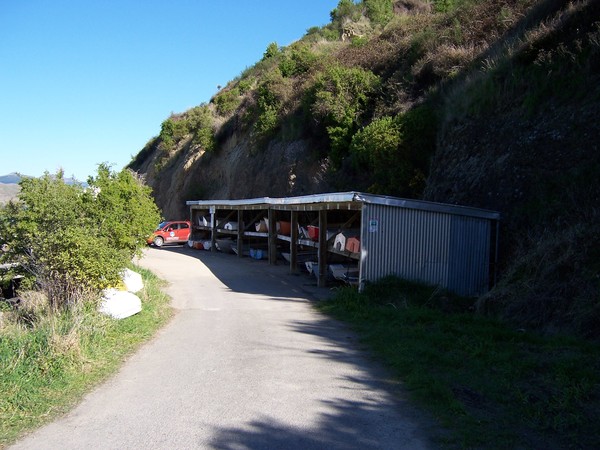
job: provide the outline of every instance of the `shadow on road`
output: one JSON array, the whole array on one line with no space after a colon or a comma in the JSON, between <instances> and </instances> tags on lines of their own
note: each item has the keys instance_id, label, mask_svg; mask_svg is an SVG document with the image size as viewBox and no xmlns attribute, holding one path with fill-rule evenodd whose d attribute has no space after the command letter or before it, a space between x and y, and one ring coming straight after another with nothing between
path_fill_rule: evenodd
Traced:
<instances>
[{"instance_id":1,"label":"shadow on road","mask_svg":"<svg viewBox=\"0 0 600 450\"><path fill-rule=\"evenodd\" d=\"M345 390L357 391L363 400L351 400L352 394L339 398L321 399L322 410L314 420L310 427L295 427L264 415L251 422L218 430L211 441L211 448L222 449L298 449L423 449L432 446L432 436L441 436L442 432L431 419L408 402L402 385L390 379L388 372L369 359L361 349L352 333L332 319L324 317L316 321L292 323L289 327L295 332L319 336L327 343L327 347L308 350L311 355L345 364L357 369L354 375L347 375L335 381Z\"/></svg>"},{"instance_id":2,"label":"shadow on road","mask_svg":"<svg viewBox=\"0 0 600 450\"><path fill-rule=\"evenodd\" d=\"M329 298L332 294L332 290L336 285L326 288L317 287L316 278L305 272L291 274L288 263L282 260L275 265L271 265L265 260L257 260L247 257L240 258L236 255L192 249L186 246L163 246L159 251L175 252L200 261L225 285L232 291L253 294L259 294L267 296L280 297L287 291L281 289L281 284L286 284L290 286L288 291L291 298L297 298L300 293L309 300L323 300ZM254 281L258 278L262 278L266 281L259 285Z\"/></svg>"},{"instance_id":3,"label":"shadow on road","mask_svg":"<svg viewBox=\"0 0 600 450\"><path fill-rule=\"evenodd\" d=\"M357 391L356 397L351 394L342 398L320 398L321 408L311 419L311 425L290 426L290 422L275 420L268 416L269 410L251 422L241 423L235 427L220 428L214 431L209 448L222 449L399 449L428 448L431 442L423 436L440 436L439 430L431 419L408 402L402 385L392 380L390 374L367 355L351 330L336 320L317 314L315 320L293 321L287 325L291 331L318 337L318 346L304 351L314 356L345 365L351 374L332 381L343 391ZM160 251L175 252L200 261L229 289L236 292L263 295L269 297L268 301L306 301L325 300L333 294L331 288L317 288L315 279L306 273L290 274L288 265L283 262L275 266L269 265L267 261L239 258L235 255L195 250L187 247L163 247ZM281 283L289 285L289 289L282 289Z\"/></svg>"},{"instance_id":4,"label":"shadow on road","mask_svg":"<svg viewBox=\"0 0 600 450\"><path fill-rule=\"evenodd\" d=\"M365 424L357 423L356 418L369 415L375 417L385 414L384 408L365 403L347 401L340 399L332 405L335 409L335 414L323 414L318 425L309 429L293 428L280 423L270 421L267 417L259 418L243 427L220 430L211 442L211 448L220 449L275 449L298 450L321 449L404 449L427 448L410 433L406 434L380 431L373 433L365 433ZM401 423L398 428L405 426ZM383 422L380 427L385 428Z\"/></svg>"}]
</instances>

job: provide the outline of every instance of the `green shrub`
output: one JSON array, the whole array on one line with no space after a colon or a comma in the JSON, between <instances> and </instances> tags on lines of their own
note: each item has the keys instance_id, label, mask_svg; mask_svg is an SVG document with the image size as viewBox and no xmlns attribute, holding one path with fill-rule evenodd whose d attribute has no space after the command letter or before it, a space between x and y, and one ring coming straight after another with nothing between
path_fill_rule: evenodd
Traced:
<instances>
[{"instance_id":1,"label":"green shrub","mask_svg":"<svg viewBox=\"0 0 600 450\"><path fill-rule=\"evenodd\" d=\"M380 87L380 78L368 70L357 68L351 68L335 65L329 68L317 77L315 84L309 94L308 102L312 116L320 124L324 126L327 131L330 141L333 164L339 166L343 157L347 155L351 137L357 129L362 116L366 110L370 101Z\"/></svg>"},{"instance_id":2,"label":"green shrub","mask_svg":"<svg viewBox=\"0 0 600 450\"><path fill-rule=\"evenodd\" d=\"M263 60L269 59L278 56L280 52L280 48L276 42L271 42L268 46L263 55Z\"/></svg>"},{"instance_id":3,"label":"green shrub","mask_svg":"<svg viewBox=\"0 0 600 450\"><path fill-rule=\"evenodd\" d=\"M242 95L250 91L253 87L256 81L254 77L247 77L239 80L238 84L239 94Z\"/></svg>"},{"instance_id":4,"label":"green shrub","mask_svg":"<svg viewBox=\"0 0 600 450\"><path fill-rule=\"evenodd\" d=\"M442 13L447 13L455 11L462 3L465 3L465 0L434 0L433 2L436 11Z\"/></svg>"},{"instance_id":5,"label":"green shrub","mask_svg":"<svg viewBox=\"0 0 600 450\"><path fill-rule=\"evenodd\" d=\"M362 2L356 3L352 0L340 0L336 8L330 12L330 16L332 25L336 27L340 30L344 22L348 20L353 21L360 19L362 12Z\"/></svg>"},{"instance_id":6,"label":"green shrub","mask_svg":"<svg viewBox=\"0 0 600 450\"><path fill-rule=\"evenodd\" d=\"M218 114L225 116L230 114L236 110L239 105L241 101L240 94L240 89L236 87L229 90L222 92L218 95L213 98L213 101L216 107Z\"/></svg>"},{"instance_id":7,"label":"green shrub","mask_svg":"<svg viewBox=\"0 0 600 450\"><path fill-rule=\"evenodd\" d=\"M175 117L177 116L172 116L161 123L161 131L158 138L160 139L164 150L168 151L172 150L176 142L180 141L183 138L190 133L190 128L189 123L183 116Z\"/></svg>"},{"instance_id":8,"label":"green shrub","mask_svg":"<svg viewBox=\"0 0 600 450\"><path fill-rule=\"evenodd\" d=\"M393 0L364 0L364 5L365 3L367 17L371 20L371 22L377 25L383 26L387 24L393 17Z\"/></svg>"},{"instance_id":9,"label":"green shrub","mask_svg":"<svg viewBox=\"0 0 600 450\"><path fill-rule=\"evenodd\" d=\"M382 170L386 170L389 166L389 157L397 152L401 139L399 122L390 117L384 117L375 120L365 127L357 132L353 137L350 149L350 153L356 166L367 166L375 170L375 178L379 178L376 174Z\"/></svg>"},{"instance_id":10,"label":"green shrub","mask_svg":"<svg viewBox=\"0 0 600 450\"><path fill-rule=\"evenodd\" d=\"M213 116L209 107L203 104L197 107L193 108L186 112L185 117L189 131L194 133L193 143L200 145L205 151L212 151L215 146L214 126L213 121Z\"/></svg>"},{"instance_id":11,"label":"green shrub","mask_svg":"<svg viewBox=\"0 0 600 450\"><path fill-rule=\"evenodd\" d=\"M90 292L117 285L120 272L146 243L146 239L161 218L150 194L150 190L131 172L125 169L118 173L112 172L104 163L99 167L97 177L88 179L89 188L85 189L80 185L69 185L64 182L62 171L53 176L47 173L40 178L24 178L21 182L21 190L18 201L11 203L2 209L3 219L0 223L0 238L9 250L0 254L0 262L18 262L25 271L33 276L36 286L45 293L52 307L67 306L86 298Z\"/></svg>"},{"instance_id":12,"label":"green shrub","mask_svg":"<svg viewBox=\"0 0 600 450\"><path fill-rule=\"evenodd\" d=\"M266 76L264 80L258 87L256 92L257 96L256 102L257 106L257 117L254 126L253 138L259 140L264 140L272 136L276 131L280 124L281 109L291 94L291 85L289 80L284 79L280 70L276 69Z\"/></svg>"},{"instance_id":13,"label":"green shrub","mask_svg":"<svg viewBox=\"0 0 600 450\"><path fill-rule=\"evenodd\" d=\"M351 46L357 48L363 47L369 42L368 38L367 38L363 36L353 36L351 40Z\"/></svg>"},{"instance_id":14,"label":"green shrub","mask_svg":"<svg viewBox=\"0 0 600 450\"><path fill-rule=\"evenodd\" d=\"M297 65L295 60L289 56L284 55L278 65L279 69L284 77L289 77L295 75L297 70Z\"/></svg>"},{"instance_id":15,"label":"green shrub","mask_svg":"<svg viewBox=\"0 0 600 450\"><path fill-rule=\"evenodd\" d=\"M397 192L399 186L407 183L406 179L411 171L410 162L403 159L400 154L399 147L402 139L399 121L389 117L384 117L373 121L354 135L350 145L350 153L355 168L370 173L371 177L377 184L370 187L369 190L379 193L386 193Z\"/></svg>"},{"instance_id":16,"label":"green shrub","mask_svg":"<svg viewBox=\"0 0 600 450\"><path fill-rule=\"evenodd\" d=\"M368 172L375 183L370 186L368 190L375 193L416 197L420 195L424 186L425 176L428 168L429 160L435 149L435 141L437 133L437 121L432 109L422 106L395 117L384 117L373 121L355 134L352 138L349 150L354 168L363 172Z\"/></svg>"},{"instance_id":17,"label":"green shrub","mask_svg":"<svg viewBox=\"0 0 600 450\"><path fill-rule=\"evenodd\" d=\"M320 34L325 40L330 41L335 41L339 39L340 37L340 31L335 29L331 26L325 26L320 32Z\"/></svg>"}]
</instances>

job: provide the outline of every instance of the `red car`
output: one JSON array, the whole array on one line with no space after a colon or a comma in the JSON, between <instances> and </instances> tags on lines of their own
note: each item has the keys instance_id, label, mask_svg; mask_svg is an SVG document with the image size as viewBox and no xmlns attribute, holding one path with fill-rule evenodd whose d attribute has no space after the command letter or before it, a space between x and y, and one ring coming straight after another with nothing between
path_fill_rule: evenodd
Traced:
<instances>
[{"instance_id":1,"label":"red car","mask_svg":"<svg viewBox=\"0 0 600 450\"><path fill-rule=\"evenodd\" d=\"M166 221L160 223L157 228L147 240L147 244L153 244L157 247L161 247L165 244L169 243L184 244L189 240L191 229L191 223L188 221Z\"/></svg>"}]
</instances>

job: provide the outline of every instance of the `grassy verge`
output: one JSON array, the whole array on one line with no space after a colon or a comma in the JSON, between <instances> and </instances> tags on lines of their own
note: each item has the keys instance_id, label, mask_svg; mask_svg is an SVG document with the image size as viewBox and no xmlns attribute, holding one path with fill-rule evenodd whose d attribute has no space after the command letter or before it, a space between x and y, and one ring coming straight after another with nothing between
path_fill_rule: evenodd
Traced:
<instances>
[{"instance_id":1,"label":"grassy verge","mask_svg":"<svg viewBox=\"0 0 600 450\"><path fill-rule=\"evenodd\" d=\"M563 337L545 337L519 330L469 312L465 300L452 298L431 288L390 278L368 287L362 295L351 289L342 289L332 301L322 303L319 307L322 311L351 324L361 338L407 387L415 400L431 411L450 434L444 434L439 443L448 447L477 448L600 448L597 419L600 415L600 345Z\"/></svg>"},{"instance_id":2,"label":"grassy verge","mask_svg":"<svg viewBox=\"0 0 600 450\"><path fill-rule=\"evenodd\" d=\"M137 267L136 271L141 272L146 286L139 295L142 300L143 308L140 313L122 320L113 320L99 314L92 305L85 305L57 315L53 315L31 312L23 313L19 321L7 319L11 313L5 309L0 329L0 448L14 442L20 435L45 423L71 408L90 389L116 371L125 358L129 355L168 321L172 314L168 297L160 291L162 282L148 271Z\"/></svg>"}]
</instances>

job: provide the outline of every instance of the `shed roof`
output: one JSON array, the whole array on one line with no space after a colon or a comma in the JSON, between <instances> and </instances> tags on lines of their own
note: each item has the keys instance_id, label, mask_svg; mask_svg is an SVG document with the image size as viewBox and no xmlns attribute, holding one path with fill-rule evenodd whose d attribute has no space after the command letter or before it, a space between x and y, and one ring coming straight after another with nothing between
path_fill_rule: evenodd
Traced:
<instances>
[{"instance_id":1,"label":"shed roof","mask_svg":"<svg viewBox=\"0 0 600 450\"><path fill-rule=\"evenodd\" d=\"M350 191L351 192L325 193L302 196L278 198L264 197L249 199L227 200L205 200L187 201L186 206L208 208L213 207L227 209L254 209L258 207L295 210L293 209L337 209L341 206L350 209L361 209L362 205L367 205L371 204L452 214L496 220L500 220L500 213L495 211L463 206L419 200L415 200Z\"/></svg>"}]
</instances>

